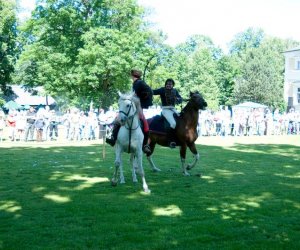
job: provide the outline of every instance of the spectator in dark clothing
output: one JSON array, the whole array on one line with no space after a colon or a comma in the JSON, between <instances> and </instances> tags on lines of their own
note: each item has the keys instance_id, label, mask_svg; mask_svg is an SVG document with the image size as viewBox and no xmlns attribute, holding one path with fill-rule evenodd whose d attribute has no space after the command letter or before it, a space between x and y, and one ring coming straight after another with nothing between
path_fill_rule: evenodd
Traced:
<instances>
[{"instance_id":1,"label":"spectator in dark clothing","mask_svg":"<svg viewBox=\"0 0 300 250\"><path fill-rule=\"evenodd\" d=\"M42 114L41 113L35 121L34 125L36 129L37 142L41 142L43 137L43 130L46 124L45 122Z\"/></svg>"},{"instance_id":2,"label":"spectator in dark clothing","mask_svg":"<svg viewBox=\"0 0 300 250\"><path fill-rule=\"evenodd\" d=\"M28 141L28 137L30 133L30 140L33 140L33 138L35 126L34 126L36 118L36 113L35 109L31 106L27 112L26 115L26 120L25 137L25 141Z\"/></svg>"},{"instance_id":3,"label":"spectator in dark clothing","mask_svg":"<svg viewBox=\"0 0 300 250\"><path fill-rule=\"evenodd\" d=\"M58 137L58 119L55 113L55 110L51 110L50 112L49 123L49 129L50 133L49 136L51 140L56 140Z\"/></svg>"}]
</instances>

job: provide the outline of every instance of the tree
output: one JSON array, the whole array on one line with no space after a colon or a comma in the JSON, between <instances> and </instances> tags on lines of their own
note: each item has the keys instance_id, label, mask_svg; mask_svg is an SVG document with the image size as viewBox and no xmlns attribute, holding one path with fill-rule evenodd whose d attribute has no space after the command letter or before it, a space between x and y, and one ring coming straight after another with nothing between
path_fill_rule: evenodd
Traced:
<instances>
[{"instance_id":1,"label":"tree","mask_svg":"<svg viewBox=\"0 0 300 250\"><path fill-rule=\"evenodd\" d=\"M219 104L222 105L233 105L234 103L234 89L236 77L239 76L240 72L240 67L236 60L235 61L233 57L227 55L223 55L217 63L217 83L220 91L220 95Z\"/></svg>"},{"instance_id":2,"label":"tree","mask_svg":"<svg viewBox=\"0 0 300 250\"><path fill-rule=\"evenodd\" d=\"M148 84L154 89L164 86L165 81L169 78L173 78L175 82L178 82L177 62L173 48L158 41L157 46L157 53L155 57L154 56L150 65L148 74L146 79Z\"/></svg>"},{"instance_id":3,"label":"tree","mask_svg":"<svg viewBox=\"0 0 300 250\"><path fill-rule=\"evenodd\" d=\"M17 47L16 43L17 31L16 26L17 24L15 10L16 8L15 1L11 0L0 0L0 91L2 90L3 94L7 95L11 93L11 89L7 87L11 82L11 76L14 70L14 64L16 60L17 52Z\"/></svg>"},{"instance_id":4,"label":"tree","mask_svg":"<svg viewBox=\"0 0 300 250\"><path fill-rule=\"evenodd\" d=\"M26 39L23 52L17 64L15 80L27 86L42 86L53 95L62 95L67 97L75 103L83 102L88 103L92 100L100 105L99 100L105 98L101 104L107 106L113 102L116 95L117 89L122 90L129 89L129 68L136 67L143 68L145 60L153 52L149 42L150 35L145 29L142 19L143 10L137 4L135 0L109 0L101 1L93 0L89 1L83 0L63 0L59 1L51 0L40 0L32 17L23 28L23 35Z\"/></svg>"},{"instance_id":5,"label":"tree","mask_svg":"<svg viewBox=\"0 0 300 250\"><path fill-rule=\"evenodd\" d=\"M176 62L177 72L178 78L181 85L180 88L182 95L188 99L190 91L198 91L203 94L208 103L210 109L217 109L219 105L219 88L217 84L217 62L221 55L221 50L215 47L210 38L200 35L194 35L188 39L186 43L181 44L175 48L175 54L174 58Z\"/></svg>"},{"instance_id":6,"label":"tree","mask_svg":"<svg viewBox=\"0 0 300 250\"><path fill-rule=\"evenodd\" d=\"M202 93L207 102L210 109L217 110L219 106L219 100L220 94L219 89L217 83L217 62L213 58L210 50L206 48L202 48L204 49L199 49L192 54L189 70L189 75L187 81L186 88L186 92L189 93L189 91L194 91L196 90Z\"/></svg>"},{"instance_id":7,"label":"tree","mask_svg":"<svg viewBox=\"0 0 300 250\"><path fill-rule=\"evenodd\" d=\"M177 46L176 50L179 51L183 52L186 54L191 54L196 51L200 48L206 48L210 51L211 51L213 57L215 58L219 58L221 53L221 49L220 48L216 48L211 39L211 38L208 37L203 35L193 35L189 37L186 42L181 44Z\"/></svg>"},{"instance_id":8,"label":"tree","mask_svg":"<svg viewBox=\"0 0 300 250\"><path fill-rule=\"evenodd\" d=\"M143 39L133 39L132 35L115 30L104 28L95 28L86 33L82 38L84 42L84 46L79 51L76 70L76 79L74 82L76 83L77 95L82 96L93 96L95 101L101 102L106 106L110 104L114 93L116 90L123 91L129 91L129 73L132 66L141 60L134 56L138 45L142 46Z\"/></svg>"},{"instance_id":9,"label":"tree","mask_svg":"<svg viewBox=\"0 0 300 250\"><path fill-rule=\"evenodd\" d=\"M234 38L230 43L230 48L229 50L231 55L237 55L242 58L243 53L249 49L254 48L258 48L260 45L265 36L264 30L260 29L249 28L245 31L237 34Z\"/></svg>"},{"instance_id":10,"label":"tree","mask_svg":"<svg viewBox=\"0 0 300 250\"><path fill-rule=\"evenodd\" d=\"M284 84L284 56L282 52L286 50L291 42L288 40L283 40L278 38L266 37L257 48L248 49L245 55L245 60L242 65L241 70L241 74L237 79L234 94L236 102L247 101L253 101L263 103L271 107L278 107L284 110L283 86Z\"/></svg>"}]
</instances>

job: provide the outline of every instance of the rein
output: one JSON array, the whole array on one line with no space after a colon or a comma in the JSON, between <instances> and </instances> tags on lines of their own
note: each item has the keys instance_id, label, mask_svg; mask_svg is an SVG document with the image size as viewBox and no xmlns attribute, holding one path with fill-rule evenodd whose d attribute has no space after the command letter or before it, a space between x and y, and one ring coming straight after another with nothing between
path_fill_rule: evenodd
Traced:
<instances>
[{"instance_id":1,"label":"rein","mask_svg":"<svg viewBox=\"0 0 300 250\"><path fill-rule=\"evenodd\" d=\"M131 143L131 135L132 131L137 129L139 127L139 123L136 128L132 129L134 118L137 112L137 108L134 112L133 115L129 116L130 111L133 106L133 104L132 100L128 99L124 99L124 100L128 100L132 103L131 104L129 108L127 113L126 113L123 111L119 111L119 113L123 113L127 118L127 121L126 122L124 127L128 130L129 130L129 140L128 149L128 153L130 153ZM128 120L131 119L131 124L129 126L129 122ZM126 123L127 125L128 123L129 127L126 127Z\"/></svg>"},{"instance_id":2,"label":"rein","mask_svg":"<svg viewBox=\"0 0 300 250\"><path fill-rule=\"evenodd\" d=\"M136 111L132 117L130 126L127 128L125 123L125 127L128 131L129 129L129 140L128 149L128 153L130 153L131 143L131 137L132 131L137 129L139 127L139 123L136 128L133 129L132 127L134 119L134 117L136 113Z\"/></svg>"},{"instance_id":3,"label":"rein","mask_svg":"<svg viewBox=\"0 0 300 250\"><path fill-rule=\"evenodd\" d=\"M183 109L186 107L183 107L183 100L184 102L188 102L192 99L190 98L186 99L182 99L182 101L180 105L181 110L180 113L183 113Z\"/></svg>"}]
</instances>

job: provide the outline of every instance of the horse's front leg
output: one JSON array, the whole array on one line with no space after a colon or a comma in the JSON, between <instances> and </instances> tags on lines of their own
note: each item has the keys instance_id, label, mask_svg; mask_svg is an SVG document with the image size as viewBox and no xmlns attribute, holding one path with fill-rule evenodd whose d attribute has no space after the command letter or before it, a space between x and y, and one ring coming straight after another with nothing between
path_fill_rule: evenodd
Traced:
<instances>
[{"instance_id":1,"label":"horse's front leg","mask_svg":"<svg viewBox=\"0 0 300 250\"><path fill-rule=\"evenodd\" d=\"M187 171L187 166L185 160L186 162L186 153L187 145L185 144L183 144L180 149L180 153L182 168L183 173L185 176L189 176L190 175Z\"/></svg>"},{"instance_id":2,"label":"horse's front leg","mask_svg":"<svg viewBox=\"0 0 300 250\"><path fill-rule=\"evenodd\" d=\"M189 144L189 148L191 152L192 152L194 157L194 161L191 163L187 165L187 170L191 170L197 163L200 157L197 151L195 143L194 143L190 145Z\"/></svg>"},{"instance_id":3,"label":"horse's front leg","mask_svg":"<svg viewBox=\"0 0 300 250\"><path fill-rule=\"evenodd\" d=\"M112 182L113 185L117 185L118 177L117 179L118 169L120 172L120 183L123 184L125 183L124 172L123 172L122 155L122 150L120 146L118 145L116 145L115 150L116 157L115 164L115 171Z\"/></svg>"},{"instance_id":4,"label":"horse's front leg","mask_svg":"<svg viewBox=\"0 0 300 250\"><path fill-rule=\"evenodd\" d=\"M137 168L136 158L135 158L133 153L131 153L130 158L130 163L132 167L132 175L133 181L135 184L137 181L138 183L136 174Z\"/></svg>"},{"instance_id":5,"label":"horse's front leg","mask_svg":"<svg viewBox=\"0 0 300 250\"><path fill-rule=\"evenodd\" d=\"M120 184L124 184L125 182L124 173L123 168L123 164L121 156L121 153L120 156Z\"/></svg>"},{"instance_id":6,"label":"horse's front leg","mask_svg":"<svg viewBox=\"0 0 300 250\"><path fill-rule=\"evenodd\" d=\"M137 164L139 168L139 173L141 176L143 185L143 189L145 193L149 193L151 192L149 188L148 187L147 183L146 183L144 171L142 163L142 157L143 153L141 149L140 151L137 152L136 158Z\"/></svg>"},{"instance_id":7,"label":"horse's front leg","mask_svg":"<svg viewBox=\"0 0 300 250\"><path fill-rule=\"evenodd\" d=\"M121 156L120 158L121 151L117 149L119 148L116 145L115 154L115 158L116 156L114 164L115 166L114 172L111 183L113 185L111 186L116 186L118 182L118 173L120 165L120 160Z\"/></svg>"}]
</instances>

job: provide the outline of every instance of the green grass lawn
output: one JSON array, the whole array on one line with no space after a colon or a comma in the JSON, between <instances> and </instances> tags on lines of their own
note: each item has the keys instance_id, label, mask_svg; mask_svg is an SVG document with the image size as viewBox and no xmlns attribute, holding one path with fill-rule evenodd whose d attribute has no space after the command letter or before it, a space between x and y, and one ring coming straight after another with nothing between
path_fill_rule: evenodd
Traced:
<instances>
[{"instance_id":1,"label":"green grass lawn","mask_svg":"<svg viewBox=\"0 0 300 250\"><path fill-rule=\"evenodd\" d=\"M144 158L144 166L147 182L151 191L151 195L143 194L141 180L135 185L132 181L128 155L124 154L124 166L126 183L113 188L110 183L114 166L114 150L106 145L106 159L102 159L102 145L98 143L60 143L0 143L0 249L138 249L300 249L300 136L287 137L223 138L200 138L197 146L201 156L199 164L191 171L191 177L182 176L178 150L157 147L154 156L155 163L163 172L155 173L151 172L148 162Z\"/></svg>"}]
</instances>

